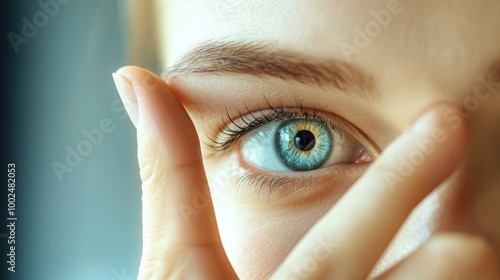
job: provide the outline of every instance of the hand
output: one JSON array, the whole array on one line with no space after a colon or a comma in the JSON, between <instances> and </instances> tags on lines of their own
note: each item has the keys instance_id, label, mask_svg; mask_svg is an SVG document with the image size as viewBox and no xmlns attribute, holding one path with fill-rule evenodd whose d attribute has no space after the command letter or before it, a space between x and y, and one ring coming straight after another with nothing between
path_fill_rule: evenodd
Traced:
<instances>
[{"instance_id":1,"label":"hand","mask_svg":"<svg viewBox=\"0 0 500 280\"><path fill-rule=\"evenodd\" d=\"M123 67L114 76L120 95L132 121L137 129L138 157L142 182L143 224L143 250L138 279L238 279L224 251L219 235L201 156L198 138L194 126L184 108L164 80L147 71L136 67ZM466 122L454 128L440 117L448 105L437 105L425 113L413 126L389 146L380 157L329 212L308 232L273 275L273 279L365 279L414 207L457 168L465 152L466 142ZM482 238L462 233L443 233L432 236L427 242L408 257L376 279L452 279L499 279L492 249ZM188 220L183 219L180 209L184 206L193 203L193 197L202 195L206 206ZM416 151L424 154L422 162L415 165L413 171L403 175L399 171L401 157L408 159ZM434 147L421 146L424 142Z\"/></svg>"}]
</instances>

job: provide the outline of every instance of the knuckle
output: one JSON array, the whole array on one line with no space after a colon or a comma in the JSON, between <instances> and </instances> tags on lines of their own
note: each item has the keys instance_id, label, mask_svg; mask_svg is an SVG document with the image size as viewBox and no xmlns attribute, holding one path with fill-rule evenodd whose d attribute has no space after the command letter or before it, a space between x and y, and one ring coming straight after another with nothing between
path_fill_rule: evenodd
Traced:
<instances>
[{"instance_id":1,"label":"knuckle","mask_svg":"<svg viewBox=\"0 0 500 280\"><path fill-rule=\"evenodd\" d=\"M147 159L143 158L139 161L140 173L140 177L144 185L155 185L160 183L165 180L166 173L163 166L165 165L161 156L151 157Z\"/></svg>"},{"instance_id":2,"label":"knuckle","mask_svg":"<svg viewBox=\"0 0 500 280\"><path fill-rule=\"evenodd\" d=\"M141 141L138 150L138 157L140 172L140 176L143 183L152 184L157 184L175 176L180 175L195 174L192 172L199 172L204 170L202 158L200 153L196 153L197 156L190 155L179 158L172 156L170 152L162 145L156 141L151 140L149 141Z\"/></svg>"},{"instance_id":3,"label":"knuckle","mask_svg":"<svg viewBox=\"0 0 500 280\"><path fill-rule=\"evenodd\" d=\"M189 158L185 158L181 161L180 161L169 163L171 170L178 172L182 172L199 171L203 166L201 158L195 157L191 157Z\"/></svg>"},{"instance_id":4,"label":"knuckle","mask_svg":"<svg viewBox=\"0 0 500 280\"><path fill-rule=\"evenodd\" d=\"M494 250L488 242L482 237L470 234L460 233L443 233L434 236L428 241L427 252L436 259L441 260L437 263L445 270L448 268L455 268L468 273L474 272L480 275L497 275L497 261ZM490 279L489 276L483 279Z\"/></svg>"}]
</instances>

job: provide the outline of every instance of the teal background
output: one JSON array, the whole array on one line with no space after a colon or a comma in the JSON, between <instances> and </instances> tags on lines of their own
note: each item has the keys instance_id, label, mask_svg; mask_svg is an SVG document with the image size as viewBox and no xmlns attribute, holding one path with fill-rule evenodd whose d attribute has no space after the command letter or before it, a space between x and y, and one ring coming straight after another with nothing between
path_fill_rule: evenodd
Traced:
<instances>
[{"instance_id":1,"label":"teal background","mask_svg":"<svg viewBox=\"0 0 500 280\"><path fill-rule=\"evenodd\" d=\"M4 176L7 172L7 162L16 163L16 273L7 272L6 262L2 258L2 279L92 279L121 280L136 279L141 249L141 226L140 183L136 158L135 131L122 106L112 80L111 73L127 63L125 1L109 0L71 0L66 4L59 4L59 8L27 43L20 45L17 54L8 38L9 31L22 36L23 16L32 21L35 14L43 10L37 1L2 1L2 112L2 140ZM81 132L95 130L106 117L111 123L112 131L104 134L79 162L75 161L71 168L65 160L69 149L85 148L86 136ZM7 229L5 225L0 228L1 258L7 254L6 239ZM6 223L7 197L4 184L1 201L2 224ZM53 168L54 161L65 165L72 170L62 174L60 181Z\"/></svg>"}]
</instances>

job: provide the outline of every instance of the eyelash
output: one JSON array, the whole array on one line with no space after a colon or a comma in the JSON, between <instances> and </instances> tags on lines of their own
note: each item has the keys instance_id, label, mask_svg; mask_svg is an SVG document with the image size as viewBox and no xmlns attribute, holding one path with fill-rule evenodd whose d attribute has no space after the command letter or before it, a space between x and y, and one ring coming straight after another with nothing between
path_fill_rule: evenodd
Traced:
<instances>
[{"instance_id":1,"label":"eyelash","mask_svg":"<svg viewBox=\"0 0 500 280\"><path fill-rule=\"evenodd\" d=\"M266 108L260 108L257 112L253 112L245 105L245 111L237 110L237 117L232 117L227 107L225 107L225 111L226 119L221 121L222 125L218 125L218 132L215 138L207 137L212 143L210 144L204 143L214 150L220 152L228 150L244 136L248 133L260 127L273 122L289 120L300 118L322 122L342 137L346 137L353 142L360 143L360 141L354 138L350 133L360 136L356 129L350 126L348 121L339 116L334 115L335 123L321 116L318 111L311 109L305 109L302 105L298 104L295 108L291 107L273 107L266 99ZM268 190L268 201L273 191L282 186L288 184L287 188L295 189L311 182L314 178L318 178L329 175L323 171L318 173L319 169L315 175L308 174L293 178L286 175L270 174L241 174L236 184L236 190L238 191L242 185L256 186L258 197L265 186ZM341 123L342 130L339 126L336 123Z\"/></svg>"},{"instance_id":2,"label":"eyelash","mask_svg":"<svg viewBox=\"0 0 500 280\"><path fill-rule=\"evenodd\" d=\"M242 113L238 110L238 115L236 119L231 116L227 107L225 107L227 122L223 122L229 125L219 125L218 130L219 132L215 138L209 138L213 145L207 145L209 146L217 151L223 151L228 149L246 134L264 125L274 122L301 118L321 122L325 124L340 135L342 137L347 137L353 141L358 142L346 133L335 124L319 115L316 110L306 109L299 105L297 109L287 108L284 107L276 108L267 102L267 108L261 109L256 113L249 110L247 106L245 106L246 113ZM231 124L233 128L230 127Z\"/></svg>"},{"instance_id":3,"label":"eyelash","mask_svg":"<svg viewBox=\"0 0 500 280\"><path fill-rule=\"evenodd\" d=\"M286 184L290 184L286 187L292 190L292 192L303 187L304 185L311 184L311 181L315 178L326 177L329 175L325 172L321 172L321 174L317 175L309 175L295 178L291 178L286 176L280 175L279 176L273 175L251 174L246 174L240 177L237 181L236 186L236 190L238 191L240 187L246 183L247 185L252 186L256 186L257 190L257 196L260 196L261 190L267 186L268 192L268 203L273 192L273 191ZM322 188L324 187L315 185L317 189Z\"/></svg>"}]
</instances>

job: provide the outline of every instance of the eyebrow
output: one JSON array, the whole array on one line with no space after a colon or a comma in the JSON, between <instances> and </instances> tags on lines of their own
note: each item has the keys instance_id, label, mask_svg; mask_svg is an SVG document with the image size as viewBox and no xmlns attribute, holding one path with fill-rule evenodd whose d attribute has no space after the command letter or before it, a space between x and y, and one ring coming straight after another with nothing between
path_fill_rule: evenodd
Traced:
<instances>
[{"instance_id":1,"label":"eyebrow","mask_svg":"<svg viewBox=\"0 0 500 280\"><path fill-rule=\"evenodd\" d=\"M167 68L163 76L165 79L172 75L188 73L235 74L250 75L260 77L273 77L285 80L292 80L304 84L313 85L324 88L331 88L343 92L356 93L366 98L375 98L377 91L372 77L367 75L353 65L339 60L329 58L321 59L289 50L279 49L270 44L256 42L252 43L235 41L212 41L204 41L189 51L176 63L172 67Z\"/></svg>"}]
</instances>

